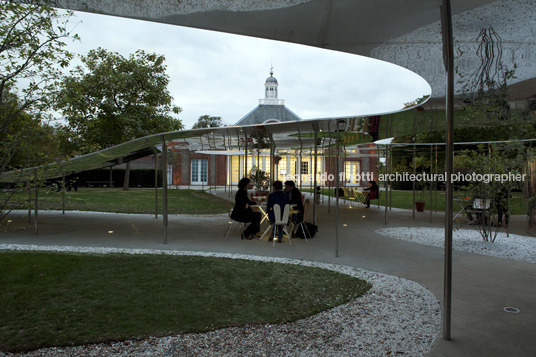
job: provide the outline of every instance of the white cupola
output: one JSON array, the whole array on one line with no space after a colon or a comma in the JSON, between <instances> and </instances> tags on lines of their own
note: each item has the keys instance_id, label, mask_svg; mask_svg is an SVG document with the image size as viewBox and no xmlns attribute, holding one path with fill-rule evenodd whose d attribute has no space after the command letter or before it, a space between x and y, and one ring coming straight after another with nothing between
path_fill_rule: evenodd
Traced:
<instances>
[{"instance_id":1,"label":"white cupola","mask_svg":"<svg viewBox=\"0 0 536 357\"><path fill-rule=\"evenodd\" d=\"M270 70L270 77L267 78L265 82L265 99L260 99L258 104L265 105L284 105L284 100L278 100L278 84L277 80L273 75L273 66Z\"/></svg>"}]
</instances>

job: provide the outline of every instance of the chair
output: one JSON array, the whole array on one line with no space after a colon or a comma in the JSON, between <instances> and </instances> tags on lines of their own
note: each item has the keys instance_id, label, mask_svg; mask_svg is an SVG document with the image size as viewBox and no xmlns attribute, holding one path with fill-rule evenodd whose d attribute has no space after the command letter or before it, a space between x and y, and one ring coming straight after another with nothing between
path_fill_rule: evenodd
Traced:
<instances>
[{"instance_id":1,"label":"chair","mask_svg":"<svg viewBox=\"0 0 536 357\"><path fill-rule=\"evenodd\" d=\"M350 187L346 190L348 191L348 195L347 197L349 201L349 207L355 206L354 205L356 201L356 192L354 188Z\"/></svg>"},{"instance_id":2,"label":"chair","mask_svg":"<svg viewBox=\"0 0 536 357\"><path fill-rule=\"evenodd\" d=\"M475 197L473 203L472 207L472 211L475 215L477 225L478 224L486 224L489 219L491 203L491 199L482 198L478 197Z\"/></svg>"},{"instance_id":3,"label":"chair","mask_svg":"<svg viewBox=\"0 0 536 357\"><path fill-rule=\"evenodd\" d=\"M226 240L231 229L233 225L234 223L235 225L235 229L239 227L241 232L246 228L247 224L246 222L242 222L236 221L231 218L232 210L232 209L228 207L228 214L229 218L228 225L229 223L228 228L225 235L225 240Z\"/></svg>"},{"instance_id":4,"label":"chair","mask_svg":"<svg viewBox=\"0 0 536 357\"><path fill-rule=\"evenodd\" d=\"M284 233L286 233L290 246L291 244L290 235L285 227L288 225L290 210L290 205L286 204L283 211L283 214L281 214L281 208L279 204L274 204L273 208L275 220L273 232L273 246L275 246L276 235L277 227L280 226L282 227ZM284 234L283 237L284 239Z\"/></svg>"},{"instance_id":5,"label":"chair","mask_svg":"<svg viewBox=\"0 0 536 357\"><path fill-rule=\"evenodd\" d=\"M378 200L378 208L380 204L380 192L379 187L377 190L373 190L365 191L366 193L364 196L364 200L363 204L367 206L367 202L370 206L370 201L373 200Z\"/></svg>"},{"instance_id":6,"label":"chair","mask_svg":"<svg viewBox=\"0 0 536 357\"><path fill-rule=\"evenodd\" d=\"M310 203L309 199L306 199L304 205L304 210L303 219L298 224L294 232L301 228L302 230L302 232L307 243L308 243L307 236L308 233L310 237L310 234L306 225L305 226L305 221L308 215L308 214Z\"/></svg>"}]
</instances>

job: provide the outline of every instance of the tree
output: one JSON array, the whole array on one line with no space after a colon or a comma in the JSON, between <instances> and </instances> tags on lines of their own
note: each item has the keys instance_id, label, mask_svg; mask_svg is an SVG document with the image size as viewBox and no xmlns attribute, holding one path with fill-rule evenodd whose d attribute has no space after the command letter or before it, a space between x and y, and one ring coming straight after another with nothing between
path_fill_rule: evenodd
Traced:
<instances>
[{"instance_id":1,"label":"tree","mask_svg":"<svg viewBox=\"0 0 536 357\"><path fill-rule=\"evenodd\" d=\"M221 117L215 117L207 115L204 115L199 117L197 122L193 125L192 129L206 128L210 128L219 127L223 126L222 122Z\"/></svg>"},{"instance_id":2,"label":"tree","mask_svg":"<svg viewBox=\"0 0 536 357\"><path fill-rule=\"evenodd\" d=\"M501 210L507 216L511 211L511 204L509 199L513 190L522 189L522 182L506 179L500 179L503 174L505 178L509 175L521 177L527 158L531 151L526 149L521 142L510 142L502 144L479 145L479 150L467 150L458 155L456 162L458 167L470 169L476 178L468 181L465 188L470 197L482 199L488 207L480 211L470 212L475 228L480 234L484 241L494 243L500 229L497 223L497 217Z\"/></svg>"},{"instance_id":3,"label":"tree","mask_svg":"<svg viewBox=\"0 0 536 357\"><path fill-rule=\"evenodd\" d=\"M61 13L51 7L28 4L24 5L10 1L0 1L0 176L7 171L42 164L57 158L51 145L53 134L52 129L45 123L52 117L47 114L51 106L52 93L56 90L62 69L67 66L73 55L64 49L66 45L63 40L67 38L79 38L68 30L68 22L72 12ZM7 215L6 208L17 192L30 189L30 186L16 186L16 190L2 191L0 206L0 221ZM33 177L33 184L39 184L39 177Z\"/></svg>"},{"instance_id":4,"label":"tree","mask_svg":"<svg viewBox=\"0 0 536 357\"><path fill-rule=\"evenodd\" d=\"M68 140L69 154L82 154L99 150L151 134L183 129L182 122L171 115L181 113L180 108L172 104L173 99L168 90L169 78L166 73L165 58L161 55L145 53L142 49L127 57L99 48L81 57L82 65L77 66L66 78L57 97L57 109L61 111L68 122L62 129L64 135ZM129 163L123 188L128 190L128 181Z\"/></svg>"}]
</instances>

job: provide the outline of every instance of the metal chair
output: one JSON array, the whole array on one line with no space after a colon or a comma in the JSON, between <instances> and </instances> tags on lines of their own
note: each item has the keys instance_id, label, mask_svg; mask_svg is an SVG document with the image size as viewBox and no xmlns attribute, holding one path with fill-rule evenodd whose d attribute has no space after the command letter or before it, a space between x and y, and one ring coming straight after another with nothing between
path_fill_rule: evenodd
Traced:
<instances>
[{"instance_id":1,"label":"metal chair","mask_svg":"<svg viewBox=\"0 0 536 357\"><path fill-rule=\"evenodd\" d=\"M290 205L286 204L283 211L283 214L281 214L281 208L279 204L275 204L273 207L275 222L273 225L273 246L275 246L276 235L276 231L278 231L278 227L281 227L284 233L286 233L290 246L291 242L290 235L286 227L288 225L290 210ZM285 237L283 234L283 239Z\"/></svg>"},{"instance_id":2,"label":"metal chair","mask_svg":"<svg viewBox=\"0 0 536 357\"><path fill-rule=\"evenodd\" d=\"M354 206L356 202L357 193L353 187L350 187L346 190L348 191L347 198L349 201L349 206L350 208Z\"/></svg>"},{"instance_id":3,"label":"metal chair","mask_svg":"<svg viewBox=\"0 0 536 357\"><path fill-rule=\"evenodd\" d=\"M232 210L233 209L229 209L228 212L229 219L228 224L228 228L225 235L225 240L226 240L233 225L234 223L235 225L235 229L239 227L241 232L246 228L247 224L246 222L242 222L236 221L231 218Z\"/></svg>"},{"instance_id":4,"label":"metal chair","mask_svg":"<svg viewBox=\"0 0 536 357\"><path fill-rule=\"evenodd\" d=\"M294 233L299 229L301 228L302 232L307 243L308 243L307 237L308 233L310 237L310 235L309 231L306 225L305 226L305 221L308 215L308 214L310 203L309 199L306 199L304 205L304 210L303 219L298 223L296 228L294 231Z\"/></svg>"}]
</instances>

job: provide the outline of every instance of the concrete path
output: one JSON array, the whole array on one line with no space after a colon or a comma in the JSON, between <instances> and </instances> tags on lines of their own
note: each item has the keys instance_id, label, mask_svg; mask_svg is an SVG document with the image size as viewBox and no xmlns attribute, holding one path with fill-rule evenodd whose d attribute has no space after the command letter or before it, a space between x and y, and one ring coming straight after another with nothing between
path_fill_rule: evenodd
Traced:
<instances>
[{"instance_id":1,"label":"concrete path","mask_svg":"<svg viewBox=\"0 0 536 357\"><path fill-rule=\"evenodd\" d=\"M374 233L378 228L407 226L442 227L444 220L443 213L434 213L431 224L429 212L418 213L413 220L411 211L394 209L388 213L388 224L384 223L384 210L376 206L351 208L340 205L338 250L335 235L335 209L333 200L329 209L326 200L317 209L318 234L311 240L293 239L292 246L285 242L274 247L265 240L241 240L238 231L231 231L228 240L223 240L229 219L226 215L200 216L169 216L168 243L164 245L162 217L155 219L154 215L128 215L75 213L41 212L39 216L39 234L35 236L32 224L26 224L27 228L0 232L0 244L12 243L21 244L56 245L189 250L238 253L319 261L357 267L410 279L425 286L443 301L443 249L390 238ZM446 341L440 336L429 356L536 356L536 264L455 251L453 257L453 280L451 341ZM513 233L525 235L526 217L512 217L511 229ZM26 220L21 212L13 224L23 227ZM508 306L519 308L521 312L517 314L507 313L502 309ZM232 200L227 193L218 192L219 196ZM312 220L312 210L308 220Z\"/></svg>"}]
</instances>

